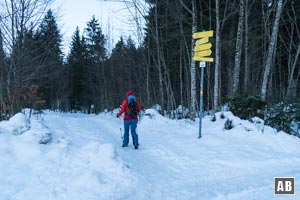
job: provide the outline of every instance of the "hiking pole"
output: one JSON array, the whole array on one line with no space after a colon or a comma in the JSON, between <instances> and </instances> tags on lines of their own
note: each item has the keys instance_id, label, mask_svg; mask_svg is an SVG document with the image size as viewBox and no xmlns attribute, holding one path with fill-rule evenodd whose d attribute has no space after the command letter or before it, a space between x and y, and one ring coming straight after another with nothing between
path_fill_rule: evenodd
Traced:
<instances>
[{"instance_id":1,"label":"hiking pole","mask_svg":"<svg viewBox=\"0 0 300 200\"><path fill-rule=\"evenodd\" d=\"M123 139L122 129L120 128L121 139Z\"/></svg>"}]
</instances>

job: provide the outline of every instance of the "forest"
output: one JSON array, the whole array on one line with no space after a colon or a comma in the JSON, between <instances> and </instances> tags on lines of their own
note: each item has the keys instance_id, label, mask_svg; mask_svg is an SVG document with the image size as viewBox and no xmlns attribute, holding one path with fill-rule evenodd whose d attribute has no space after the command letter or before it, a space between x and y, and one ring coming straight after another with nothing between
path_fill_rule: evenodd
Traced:
<instances>
[{"instance_id":1,"label":"forest","mask_svg":"<svg viewBox=\"0 0 300 200\"><path fill-rule=\"evenodd\" d=\"M300 2L292 0L209 0L205 1L195 0L146 0L148 7L148 13L141 13L145 20L144 34L140 44L130 38L120 38L110 53L107 48L107 37L103 32L99 19L92 17L84 30L75 29L71 41L67 41L70 45L70 50L66 56L62 50L62 34L59 28L55 14L49 7L50 0L3 0L0 4L0 104L1 119L5 119L25 108L58 110L63 111L79 111L89 113L97 113L118 108L125 96L126 91L131 90L136 94L143 108L147 108L159 105L162 111L174 111L180 106L188 110L188 117L193 118L199 110L200 71L198 62L192 60L195 41L192 37L193 33L208 30L214 30L214 35L211 39L214 62L206 63L204 78L204 111L220 110L221 106L239 97L255 99L260 105L291 104L299 102L300 88L300 63L299 59L300 49ZM143 10L135 0L129 3L138 11Z\"/></svg>"}]
</instances>

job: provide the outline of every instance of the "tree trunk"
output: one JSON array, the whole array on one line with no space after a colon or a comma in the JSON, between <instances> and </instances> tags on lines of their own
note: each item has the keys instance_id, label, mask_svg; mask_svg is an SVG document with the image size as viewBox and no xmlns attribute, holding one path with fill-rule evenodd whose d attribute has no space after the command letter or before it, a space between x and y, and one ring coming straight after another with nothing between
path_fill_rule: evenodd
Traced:
<instances>
[{"instance_id":1,"label":"tree trunk","mask_svg":"<svg viewBox=\"0 0 300 200\"><path fill-rule=\"evenodd\" d=\"M215 0L216 5L216 45L215 66L215 70L214 93L214 102L213 107L214 111L216 111L218 106L219 100L219 78L220 64L220 54L221 46L220 48L221 43L220 38L220 24L219 7L219 0Z\"/></svg>"},{"instance_id":2,"label":"tree trunk","mask_svg":"<svg viewBox=\"0 0 300 200\"><path fill-rule=\"evenodd\" d=\"M292 92L291 94L292 86L296 84L293 84L293 82L298 82L294 80L294 75L298 61L300 53L300 44L299 42L298 46L296 54L295 54L293 62L290 64L293 66L289 66L288 81L287 93L287 97L290 98L292 97Z\"/></svg>"},{"instance_id":3,"label":"tree trunk","mask_svg":"<svg viewBox=\"0 0 300 200\"><path fill-rule=\"evenodd\" d=\"M249 85L250 75L249 55L250 57L249 50L249 13L249 1L247 0L245 2L245 44L244 42L245 46L244 59L245 57L244 64L245 67L244 72L244 92L246 92L247 91L250 84Z\"/></svg>"},{"instance_id":4,"label":"tree trunk","mask_svg":"<svg viewBox=\"0 0 300 200\"><path fill-rule=\"evenodd\" d=\"M277 6L276 15L274 23L271 37L268 50L265 67L263 77L263 81L261 91L261 99L264 101L266 101L267 93L267 86L271 69L272 65L272 61L275 53L275 44L276 42L279 29L279 24L282 11L283 4L283 0L278 0Z\"/></svg>"},{"instance_id":5,"label":"tree trunk","mask_svg":"<svg viewBox=\"0 0 300 200\"><path fill-rule=\"evenodd\" d=\"M240 67L242 50L243 36L242 32L243 34L244 16L244 0L240 0L239 20L238 25L237 37L236 41L235 56L235 62L233 74L233 91L232 89L233 94L237 93L239 87L240 77Z\"/></svg>"},{"instance_id":6,"label":"tree trunk","mask_svg":"<svg viewBox=\"0 0 300 200\"><path fill-rule=\"evenodd\" d=\"M191 76L191 100L190 107L191 117L194 118L195 118L196 114L197 103L196 86L196 65L194 60L192 58L191 60L190 74ZM195 4L195 0L192 0L192 33L198 32L197 31L196 12ZM193 51L195 43L194 39L192 39L191 50L191 55L193 58L194 54L194 51Z\"/></svg>"},{"instance_id":7,"label":"tree trunk","mask_svg":"<svg viewBox=\"0 0 300 200\"><path fill-rule=\"evenodd\" d=\"M157 7L156 5L155 7L155 34L156 34L155 38L157 49L157 65L158 69L159 83L160 103L163 110L164 106L164 102L163 85L162 66L161 60L159 40L158 25L158 21L157 17L158 17ZM156 4L157 6L157 1L156 0Z\"/></svg>"}]
</instances>

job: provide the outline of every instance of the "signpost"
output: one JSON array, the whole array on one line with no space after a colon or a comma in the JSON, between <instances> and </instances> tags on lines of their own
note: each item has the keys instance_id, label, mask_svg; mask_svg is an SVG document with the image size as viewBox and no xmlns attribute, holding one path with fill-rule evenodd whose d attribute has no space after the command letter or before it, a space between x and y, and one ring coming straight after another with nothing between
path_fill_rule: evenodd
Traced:
<instances>
[{"instance_id":1,"label":"signpost","mask_svg":"<svg viewBox=\"0 0 300 200\"><path fill-rule=\"evenodd\" d=\"M209 41L209 37L213 37L213 31L206 31L202 32L197 32L192 35L192 39L197 39L195 43L194 52L194 56L192 59L196 61L200 61L199 66L201 70L200 79L200 107L199 126L199 134L198 138L202 138L202 128L203 108L203 95L204 69L207 61L208 62L213 62L214 59L211 57L207 57L205 56L210 56L212 52L211 49L212 45Z\"/></svg>"}]
</instances>

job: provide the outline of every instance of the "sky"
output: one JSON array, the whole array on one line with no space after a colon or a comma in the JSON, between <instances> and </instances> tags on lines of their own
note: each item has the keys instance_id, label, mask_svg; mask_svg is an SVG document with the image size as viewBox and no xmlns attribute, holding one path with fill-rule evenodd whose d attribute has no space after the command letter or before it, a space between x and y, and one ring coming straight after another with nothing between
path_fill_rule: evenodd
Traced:
<instances>
[{"instance_id":1,"label":"sky","mask_svg":"<svg viewBox=\"0 0 300 200\"><path fill-rule=\"evenodd\" d=\"M51 7L54 10L58 17L57 20L58 24L61 29L64 36L64 47L65 51L68 51L70 40L71 42L72 34L74 33L77 26L79 27L81 34L86 26L87 22L91 20L93 15L99 22L103 33L107 35L108 43L108 49L111 50L114 46L121 36L126 39L131 35L132 39L138 43L139 39L137 32L137 24L133 17L134 9L128 10L131 6L121 1L90 0L55 0ZM143 18L139 18L140 23L143 24Z\"/></svg>"},{"instance_id":2,"label":"sky","mask_svg":"<svg viewBox=\"0 0 300 200\"><path fill-rule=\"evenodd\" d=\"M131 137L128 147L122 149L123 119L115 117L118 110L99 114L65 113L54 112L46 110L41 114L29 117L30 109L26 109L22 113L18 113L8 121L0 121L0 199L11 200L69 200L73 199L90 200L191 200L251 200L256 199L263 200L300 199L299 183L300 179L300 157L299 153L300 139L296 137L265 126L262 134L262 119L254 118L252 122L238 118L229 112L224 112L225 119L221 118L221 113L216 113L216 121L211 121L211 116L207 116L202 120L203 124L202 138L198 139L199 119L195 121L186 119L174 120L161 116L156 110L147 109L138 123L139 147L136 151L133 146ZM274 177L295 177L296 184L295 195L288 195L278 196L274 195ZM223 130L226 119L232 120L234 127L230 130Z\"/></svg>"}]
</instances>

